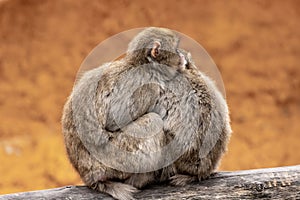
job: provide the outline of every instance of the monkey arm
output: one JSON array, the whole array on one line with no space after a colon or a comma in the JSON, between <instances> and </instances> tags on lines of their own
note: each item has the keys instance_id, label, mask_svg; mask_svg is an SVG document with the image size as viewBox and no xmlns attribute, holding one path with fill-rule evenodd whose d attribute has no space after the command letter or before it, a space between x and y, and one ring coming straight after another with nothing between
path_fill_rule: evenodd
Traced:
<instances>
[{"instance_id":1,"label":"monkey arm","mask_svg":"<svg viewBox=\"0 0 300 200\"><path fill-rule=\"evenodd\" d=\"M123 150L132 151L137 151L145 153L158 149L161 145L163 134L163 124L162 115L159 113L155 113L152 109L159 95L160 87L153 83L146 83L141 81L139 85L139 79L142 79L146 77L134 77L134 79L127 79L115 84L113 88L122 88L117 92L111 92L110 96L102 98L97 100L98 104L97 109L101 114L103 107L108 109L104 111L106 114L106 118L100 117L99 115L99 119L105 127L105 130L112 132L111 138L114 145L117 146ZM100 82L99 89L102 87ZM101 91L102 94L107 92Z\"/></svg>"},{"instance_id":2,"label":"monkey arm","mask_svg":"<svg viewBox=\"0 0 300 200\"><path fill-rule=\"evenodd\" d=\"M129 85L131 83L119 83L123 85L121 86L116 85L115 88L123 87L120 91L116 92L112 92L109 97L100 97L97 101L97 108L99 111L99 113L106 113L106 118L102 118L103 114L100 114L99 119L103 124L107 130L112 131L116 131L122 129L128 125L134 122L144 115L151 111L151 107L154 105L159 94L160 88L156 85L152 83L148 83L141 86L135 88ZM107 108L104 112L103 109L106 107ZM103 90L101 93L105 93Z\"/></svg>"},{"instance_id":3,"label":"monkey arm","mask_svg":"<svg viewBox=\"0 0 300 200\"><path fill-rule=\"evenodd\" d=\"M139 80L132 79L128 82L121 81L122 84L112 84L111 87L103 87L108 83L103 76L103 72L107 66L104 66L87 72L76 85L70 97L70 105L72 112L72 119L77 134L82 143L90 153L100 161L114 168L122 168L121 164L128 160L132 163L137 163L137 160L142 159L140 162L151 164L151 159L147 158L148 151L158 149L161 144L163 133L163 124L161 116L155 113L148 111L155 102L159 89L155 84L145 83L131 91L125 90L127 88L134 88L130 86ZM131 156L130 152L138 152L143 154L142 158L136 155ZM137 170L132 165L130 169ZM112 158L119 158L113 161ZM154 158L159 156L153 155Z\"/></svg>"}]
</instances>

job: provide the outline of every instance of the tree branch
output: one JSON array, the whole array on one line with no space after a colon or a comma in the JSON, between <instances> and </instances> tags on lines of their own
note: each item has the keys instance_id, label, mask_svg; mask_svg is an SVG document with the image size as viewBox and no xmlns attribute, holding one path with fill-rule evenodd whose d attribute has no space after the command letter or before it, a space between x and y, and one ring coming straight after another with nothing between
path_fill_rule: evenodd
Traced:
<instances>
[{"instance_id":1,"label":"tree branch","mask_svg":"<svg viewBox=\"0 0 300 200\"><path fill-rule=\"evenodd\" d=\"M248 170L229 172L218 172L208 179L196 184L192 184L182 187L176 187L165 184L151 186L134 195L138 199L218 199L284 199L300 199L300 165L296 166L262 169ZM107 195L94 191L84 186L66 186L59 188L11 194L0 196L0 200L15 199L13 200L24 199L79 199L83 200L94 199L113 199Z\"/></svg>"}]
</instances>

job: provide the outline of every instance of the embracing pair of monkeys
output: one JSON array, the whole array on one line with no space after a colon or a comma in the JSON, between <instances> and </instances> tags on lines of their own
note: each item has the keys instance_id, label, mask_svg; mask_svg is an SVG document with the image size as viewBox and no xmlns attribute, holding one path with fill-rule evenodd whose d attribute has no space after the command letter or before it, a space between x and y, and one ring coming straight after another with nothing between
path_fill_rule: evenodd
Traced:
<instances>
[{"instance_id":1,"label":"embracing pair of monkeys","mask_svg":"<svg viewBox=\"0 0 300 200\"><path fill-rule=\"evenodd\" d=\"M148 184L169 181L173 184L180 186L207 178L216 169L222 155L226 150L231 131L228 108L225 99L216 87L213 81L196 67L189 53L178 48L180 38L170 29L150 27L140 32L130 43L125 57L86 72L75 86L64 108L62 121L64 138L68 155L71 162L80 175L85 184L94 189L111 195L117 199L132 199L134 193Z\"/></svg>"}]
</instances>

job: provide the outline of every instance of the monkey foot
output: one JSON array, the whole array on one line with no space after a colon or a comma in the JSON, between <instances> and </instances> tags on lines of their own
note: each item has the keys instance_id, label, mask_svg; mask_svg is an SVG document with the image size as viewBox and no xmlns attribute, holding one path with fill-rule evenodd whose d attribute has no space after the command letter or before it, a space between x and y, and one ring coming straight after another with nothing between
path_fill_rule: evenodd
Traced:
<instances>
[{"instance_id":1,"label":"monkey foot","mask_svg":"<svg viewBox=\"0 0 300 200\"><path fill-rule=\"evenodd\" d=\"M197 181L199 179L195 176L193 176L178 174L175 175L171 177L170 178L171 181L170 184L176 186L184 186L190 183Z\"/></svg>"},{"instance_id":2,"label":"monkey foot","mask_svg":"<svg viewBox=\"0 0 300 200\"><path fill-rule=\"evenodd\" d=\"M104 182L98 182L92 185L92 189L98 190L98 191L106 193L110 195L114 198L118 200L133 200L133 194L139 191L139 190L134 187L130 185L118 182L115 182L108 181Z\"/></svg>"}]
</instances>

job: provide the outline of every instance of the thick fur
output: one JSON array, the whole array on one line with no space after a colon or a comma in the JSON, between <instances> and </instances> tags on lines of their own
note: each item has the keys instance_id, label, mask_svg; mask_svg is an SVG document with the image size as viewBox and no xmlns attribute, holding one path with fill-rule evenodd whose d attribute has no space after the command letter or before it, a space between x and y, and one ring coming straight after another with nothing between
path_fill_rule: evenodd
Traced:
<instances>
[{"instance_id":1,"label":"thick fur","mask_svg":"<svg viewBox=\"0 0 300 200\"><path fill-rule=\"evenodd\" d=\"M200 112L201 125L198 134L198 139L196 145L191 145L188 151L174 163L177 174L171 178L171 184L181 186L196 181L205 179L216 170L220 161L221 157L227 149L227 145L229 141L232 130L231 130L229 114L227 104L221 93L220 93L211 79L203 73L199 71L193 62L191 56L181 49L187 58L188 64L185 69L180 70L187 78L198 96Z\"/></svg>"},{"instance_id":2,"label":"thick fur","mask_svg":"<svg viewBox=\"0 0 300 200\"><path fill-rule=\"evenodd\" d=\"M67 153L72 164L86 184L96 190L109 194L117 199L133 199L132 194L139 191L135 188L142 188L151 183L169 180L176 185L183 185L196 180L207 178L216 168L222 155L225 151L231 133L228 110L225 100L210 79L197 70L190 57L184 52L189 66L185 68L181 66L182 58L176 52L179 40L176 35L169 30L157 28L149 28L137 36L129 45L127 56L121 60L109 63L85 73L75 86L64 108L62 122ZM109 144L113 144L124 152L136 152L150 158L146 160L132 160L132 170L141 166L154 170L143 173L134 173L134 171L118 170L103 163L113 157L118 159L119 163L125 162L129 159L126 155L119 152L107 152L99 157L99 149L104 151ZM163 48L158 57L152 58L149 52L154 41L159 41ZM184 150L185 153L174 160L168 152L163 152L157 151L166 145L170 148L169 152L176 153ZM155 137L146 138L130 136L143 132L151 134L154 129L156 133ZM170 159L169 165L158 169L159 163ZM159 152L154 156L149 155L149 153L149 152ZM111 165L118 165L117 161Z\"/></svg>"}]
</instances>

